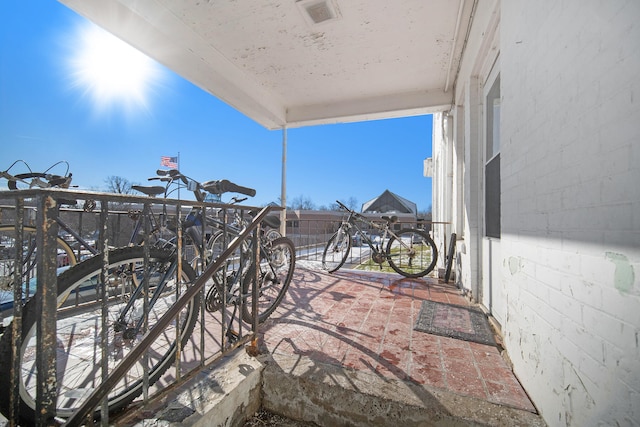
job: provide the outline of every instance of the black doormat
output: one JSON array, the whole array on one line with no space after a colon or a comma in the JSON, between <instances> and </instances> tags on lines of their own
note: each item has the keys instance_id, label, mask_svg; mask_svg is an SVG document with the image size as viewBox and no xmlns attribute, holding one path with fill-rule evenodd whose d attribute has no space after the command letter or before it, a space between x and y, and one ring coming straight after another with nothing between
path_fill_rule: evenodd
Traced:
<instances>
[{"instance_id":1,"label":"black doormat","mask_svg":"<svg viewBox=\"0 0 640 427\"><path fill-rule=\"evenodd\" d=\"M436 335L444 336L467 341L496 346L492 330L489 324L486 316L480 309L473 307L468 307L430 301L423 301L414 330Z\"/></svg>"}]
</instances>

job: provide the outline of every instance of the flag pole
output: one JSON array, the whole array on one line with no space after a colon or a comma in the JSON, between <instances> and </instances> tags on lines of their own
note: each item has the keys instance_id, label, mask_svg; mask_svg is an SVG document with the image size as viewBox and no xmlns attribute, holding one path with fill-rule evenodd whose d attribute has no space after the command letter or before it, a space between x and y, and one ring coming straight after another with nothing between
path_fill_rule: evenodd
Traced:
<instances>
[{"instance_id":1,"label":"flag pole","mask_svg":"<svg viewBox=\"0 0 640 427\"><path fill-rule=\"evenodd\" d=\"M180 164L180 152L178 152L177 159L178 172L179 171L181 171ZM181 185L179 182L178 189L178 200L180 200L180 189Z\"/></svg>"}]
</instances>

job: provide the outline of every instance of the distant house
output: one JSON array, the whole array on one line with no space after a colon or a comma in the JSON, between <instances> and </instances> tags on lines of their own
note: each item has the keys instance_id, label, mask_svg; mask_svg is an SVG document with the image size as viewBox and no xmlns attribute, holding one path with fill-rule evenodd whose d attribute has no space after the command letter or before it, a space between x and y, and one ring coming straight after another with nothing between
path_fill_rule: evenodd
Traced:
<instances>
[{"instance_id":1,"label":"distant house","mask_svg":"<svg viewBox=\"0 0 640 427\"><path fill-rule=\"evenodd\" d=\"M417 216L417 205L414 203L386 189L381 195L367 202L362 205L362 213L384 213L407 214L412 214L413 216Z\"/></svg>"}]
</instances>

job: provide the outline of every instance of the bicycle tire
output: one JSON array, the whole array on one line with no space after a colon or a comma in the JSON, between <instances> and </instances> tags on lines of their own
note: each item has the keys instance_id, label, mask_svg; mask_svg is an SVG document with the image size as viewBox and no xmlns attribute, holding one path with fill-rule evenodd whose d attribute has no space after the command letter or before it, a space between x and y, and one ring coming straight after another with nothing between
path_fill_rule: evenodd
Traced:
<instances>
[{"instance_id":1,"label":"bicycle tire","mask_svg":"<svg viewBox=\"0 0 640 427\"><path fill-rule=\"evenodd\" d=\"M455 253L456 237L457 239L456 233L451 233L448 251L446 259L445 273L444 278L444 282L447 283L449 282L451 275L453 260Z\"/></svg>"},{"instance_id":2,"label":"bicycle tire","mask_svg":"<svg viewBox=\"0 0 640 427\"><path fill-rule=\"evenodd\" d=\"M294 244L289 238L279 237L271 242L261 249L261 256L259 278L257 307L258 311L258 323L263 323L273 312L283 300L293 276L296 261ZM252 264L243 280L243 294L248 296L243 300L242 313L243 320L248 323L253 322L252 299L252 283L255 278L255 264Z\"/></svg>"},{"instance_id":3,"label":"bicycle tire","mask_svg":"<svg viewBox=\"0 0 640 427\"><path fill-rule=\"evenodd\" d=\"M270 229L265 233L265 237L267 241L272 241L278 238L283 237L280 232L274 229Z\"/></svg>"},{"instance_id":4,"label":"bicycle tire","mask_svg":"<svg viewBox=\"0 0 640 427\"><path fill-rule=\"evenodd\" d=\"M209 262L213 261L218 258L218 256L222 254L233 237L227 233L227 238L225 242L225 235L224 231L220 230L221 231L215 231L209 238L206 245L207 249L207 257L209 260Z\"/></svg>"},{"instance_id":5,"label":"bicycle tire","mask_svg":"<svg viewBox=\"0 0 640 427\"><path fill-rule=\"evenodd\" d=\"M352 245L352 240L350 234L341 227L338 231L331 236L325 247L322 257L322 268L328 272L333 273L343 266L349 255Z\"/></svg>"},{"instance_id":6,"label":"bicycle tire","mask_svg":"<svg viewBox=\"0 0 640 427\"><path fill-rule=\"evenodd\" d=\"M0 310L8 309L12 306L15 265L15 245L11 246L10 243L15 241L15 225L4 224L0 226L0 241L4 243L0 248ZM23 237L22 254L27 258L23 260L22 275L22 281L24 285L23 293L25 298L35 293L36 263L36 258L37 254L36 247L36 228L31 226L23 226ZM73 250L65 240L60 237L56 237L57 251L58 267L61 268L77 264L77 258ZM28 291L26 283L30 284Z\"/></svg>"},{"instance_id":7,"label":"bicycle tire","mask_svg":"<svg viewBox=\"0 0 640 427\"><path fill-rule=\"evenodd\" d=\"M57 328L57 352L58 368L56 417L67 418L81 405L90 392L101 383L101 361L102 305L98 303L103 256L91 258L69 269L58 277L58 296L69 297L64 307L58 309ZM36 302L37 297L32 299L24 306L22 337L22 346L17 353L20 360L19 386L20 390L20 421L27 425L33 424L35 419L35 383L37 376L35 364ZM197 294L178 317L156 341L147 353L149 360L149 384L155 383L173 362L177 350L176 339L184 346L192 333L198 317L201 294ZM126 295L127 276L142 274L140 267L144 258L144 247L128 247L109 251L109 277L106 284L109 301L107 305L109 317L118 315L127 300ZM143 392L143 358L109 391L108 404L110 414L122 409ZM108 319L107 367L111 371L142 337L144 331L140 331L134 336L129 329L117 330L115 323ZM13 364L13 328L8 328L0 339L0 411L7 416L10 388L10 368ZM177 287L173 275L164 283L169 285L149 312L149 328L153 327L154 321L164 314L177 298L178 287L187 287L196 279L193 271L185 262L182 272L182 279ZM175 255L170 252L150 248L149 275L150 289L158 289L168 265L175 263ZM142 314L141 301L132 312L133 316Z\"/></svg>"},{"instance_id":8,"label":"bicycle tire","mask_svg":"<svg viewBox=\"0 0 640 427\"><path fill-rule=\"evenodd\" d=\"M416 229L404 229L391 236L387 245L386 256L389 263L393 270L406 277L412 278L423 277L433 270L437 261L437 252L436 245L426 232Z\"/></svg>"}]
</instances>

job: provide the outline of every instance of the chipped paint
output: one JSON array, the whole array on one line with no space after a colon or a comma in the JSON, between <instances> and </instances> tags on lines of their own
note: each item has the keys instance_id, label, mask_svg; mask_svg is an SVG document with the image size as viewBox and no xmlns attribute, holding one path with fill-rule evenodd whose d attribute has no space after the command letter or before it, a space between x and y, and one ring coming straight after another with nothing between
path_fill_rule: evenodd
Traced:
<instances>
[{"instance_id":1,"label":"chipped paint","mask_svg":"<svg viewBox=\"0 0 640 427\"><path fill-rule=\"evenodd\" d=\"M615 265L614 280L614 286L621 292L627 294L633 290L635 278L635 275L633 267L630 263L628 257L622 254L611 252L606 252L606 258Z\"/></svg>"},{"instance_id":2,"label":"chipped paint","mask_svg":"<svg viewBox=\"0 0 640 427\"><path fill-rule=\"evenodd\" d=\"M515 275L516 274L520 271L521 267L520 265L521 261L519 257L510 257L508 260L508 264L511 275Z\"/></svg>"}]
</instances>

